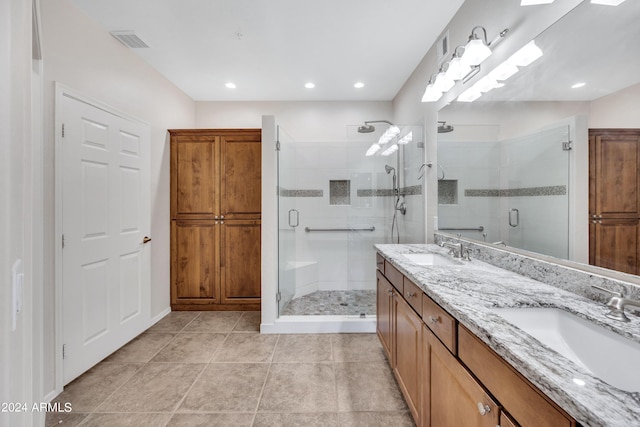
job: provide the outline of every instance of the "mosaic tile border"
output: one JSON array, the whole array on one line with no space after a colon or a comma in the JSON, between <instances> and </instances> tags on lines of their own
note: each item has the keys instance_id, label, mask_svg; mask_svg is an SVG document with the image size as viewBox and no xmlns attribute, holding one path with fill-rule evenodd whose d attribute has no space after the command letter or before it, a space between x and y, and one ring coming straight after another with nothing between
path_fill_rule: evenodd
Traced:
<instances>
[{"instance_id":1,"label":"mosaic tile border","mask_svg":"<svg viewBox=\"0 0 640 427\"><path fill-rule=\"evenodd\" d=\"M531 187L525 188L501 189L469 189L465 190L464 197L516 197L539 196L546 196L567 195L567 186L563 185L558 186Z\"/></svg>"},{"instance_id":2,"label":"mosaic tile border","mask_svg":"<svg viewBox=\"0 0 640 427\"><path fill-rule=\"evenodd\" d=\"M323 190L308 189L288 190L290 189L279 188L279 195L283 197L323 197Z\"/></svg>"},{"instance_id":3,"label":"mosaic tile border","mask_svg":"<svg viewBox=\"0 0 640 427\"><path fill-rule=\"evenodd\" d=\"M391 197L395 196L393 189L357 189L357 197ZM410 195L423 195L423 189L422 185L413 186L405 187L400 188L400 194L405 196Z\"/></svg>"}]
</instances>

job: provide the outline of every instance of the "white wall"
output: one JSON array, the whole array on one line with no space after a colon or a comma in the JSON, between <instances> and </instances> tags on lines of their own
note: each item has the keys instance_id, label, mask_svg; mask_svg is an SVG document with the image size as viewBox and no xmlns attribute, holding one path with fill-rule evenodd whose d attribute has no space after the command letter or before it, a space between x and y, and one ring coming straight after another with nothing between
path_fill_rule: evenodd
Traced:
<instances>
[{"instance_id":1,"label":"white wall","mask_svg":"<svg viewBox=\"0 0 640 427\"><path fill-rule=\"evenodd\" d=\"M46 285L47 294L44 299L50 303L53 299L54 188L53 171L54 149L53 118L54 98L53 83L58 82L88 97L93 98L150 124L151 128L151 236L153 240L151 252L151 317L159 315L169 308L170 295L169 280L170 251L169 226L169 142L167 128L195 128L195 103L172 84L75 7L69 0L48 0L42 3L42 24L43 28L46 100L45 116L48 130L45 150L46 214ZM50 391L53 386L53 342L49 338L45 362L45 389ZM45 337L53 337L53 304L45 306Z\"/></svg>"},{"instance_id":2,"label":"white wall","mask_svg":"<svg viewBox=\"0 0 640 427\"><path fill-rule=\"evenodd\" d=\"M640 115L638 112L638 106L640 102L640 83L633 86L623 89L613 94L599 98L591 102L590 107L589 128L640 128Z\"/></svg>"}]
</instances>

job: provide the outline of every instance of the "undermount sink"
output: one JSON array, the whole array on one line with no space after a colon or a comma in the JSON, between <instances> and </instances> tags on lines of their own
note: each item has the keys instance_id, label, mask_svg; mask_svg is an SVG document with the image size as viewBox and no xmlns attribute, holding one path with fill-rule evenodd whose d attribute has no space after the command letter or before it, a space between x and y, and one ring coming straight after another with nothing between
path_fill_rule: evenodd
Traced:
<instances>
[{"instance_id":1,"label":"undermount sink","mask_svg":"<svg viewBox=\"0 0 640 427\"><path fill-rule=\"evenodd\" d=\"M587 370L597 377L611 385L620 389L632 392L640 392L640 370L637 366L640 356L640 343L634 342L596 324L581 318L561 309L547 308L504 308L493 310L498 315L535 338L539 341ZM574 379L576 383L581 384L580 379Z\"/></svg>"},{"instance_id":2,"label":"undermount sink","mask_svg":"<svg viewBox=\"0 0 640 427\"><path fill-rule=\"evenodd\" d=\"M418 265L429 266L436 265L440 266L453 265L462 265L462 262L448 257L437 254L429 253L416 253L412 254L403 254L403 256L412 262Z\"/></svg>"}]
</instances>

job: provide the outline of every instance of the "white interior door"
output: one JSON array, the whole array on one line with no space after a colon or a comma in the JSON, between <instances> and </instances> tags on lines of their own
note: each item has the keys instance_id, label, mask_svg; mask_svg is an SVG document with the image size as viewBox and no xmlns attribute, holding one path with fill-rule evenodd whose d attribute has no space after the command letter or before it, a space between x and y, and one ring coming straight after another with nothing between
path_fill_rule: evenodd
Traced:
<instances>
[{"instance_id":1,"label":"white interior door","mask_svg":"<svg viewBox=\"0 0 640 427\"><path fill-rule=\"evenodd\" d=\"M147 126L64 94L58 108L63 128L61 141L62 193L62 222L63 244L62 254L63 324L63 376L65 385L84 372L148 327L150 320L150 247L144 241L150 230L149 140L150 130Z\"/></svg>"}]
</instances>

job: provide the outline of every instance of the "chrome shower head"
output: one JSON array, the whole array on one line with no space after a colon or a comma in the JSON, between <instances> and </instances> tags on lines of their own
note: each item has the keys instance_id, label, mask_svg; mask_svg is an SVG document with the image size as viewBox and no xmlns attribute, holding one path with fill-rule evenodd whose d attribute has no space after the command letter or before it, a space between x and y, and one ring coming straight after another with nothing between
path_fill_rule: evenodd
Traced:
<instances>
[{"instance_id":1,"label":"chrome shower head","mask_svg":"<svg viewBox=\"0 0 640 427\"><path fill-rule=\"evenodd\" d=\"M437 130L438 133L448 133L453 131L454 129L455 128L451 125L447 125L446 122L447 121L438 121L439 124Z\"/></svg>"},{"instance_id":2,"label":"chrome shower head","mask_svg":"<svg viewBox=\"0 0 640 427\"><path fill-rule=\"evenodd\" d=\"M387 174L389 174L393 171L395 171L395 168L392 167L388 165L385 165L385 170Z\"/></svg>"},{"instance_id":3,"label":"chrome shower head","mask_svg":"<svg viewBox=\"0 0 640 427\"><path fill-rule=\"evenodd\" d=\"M371 133L375 131L375 127L372 125L364 124L366 125L359 126L357 130L358 133Z\"/></svg>"}]
</instances>

